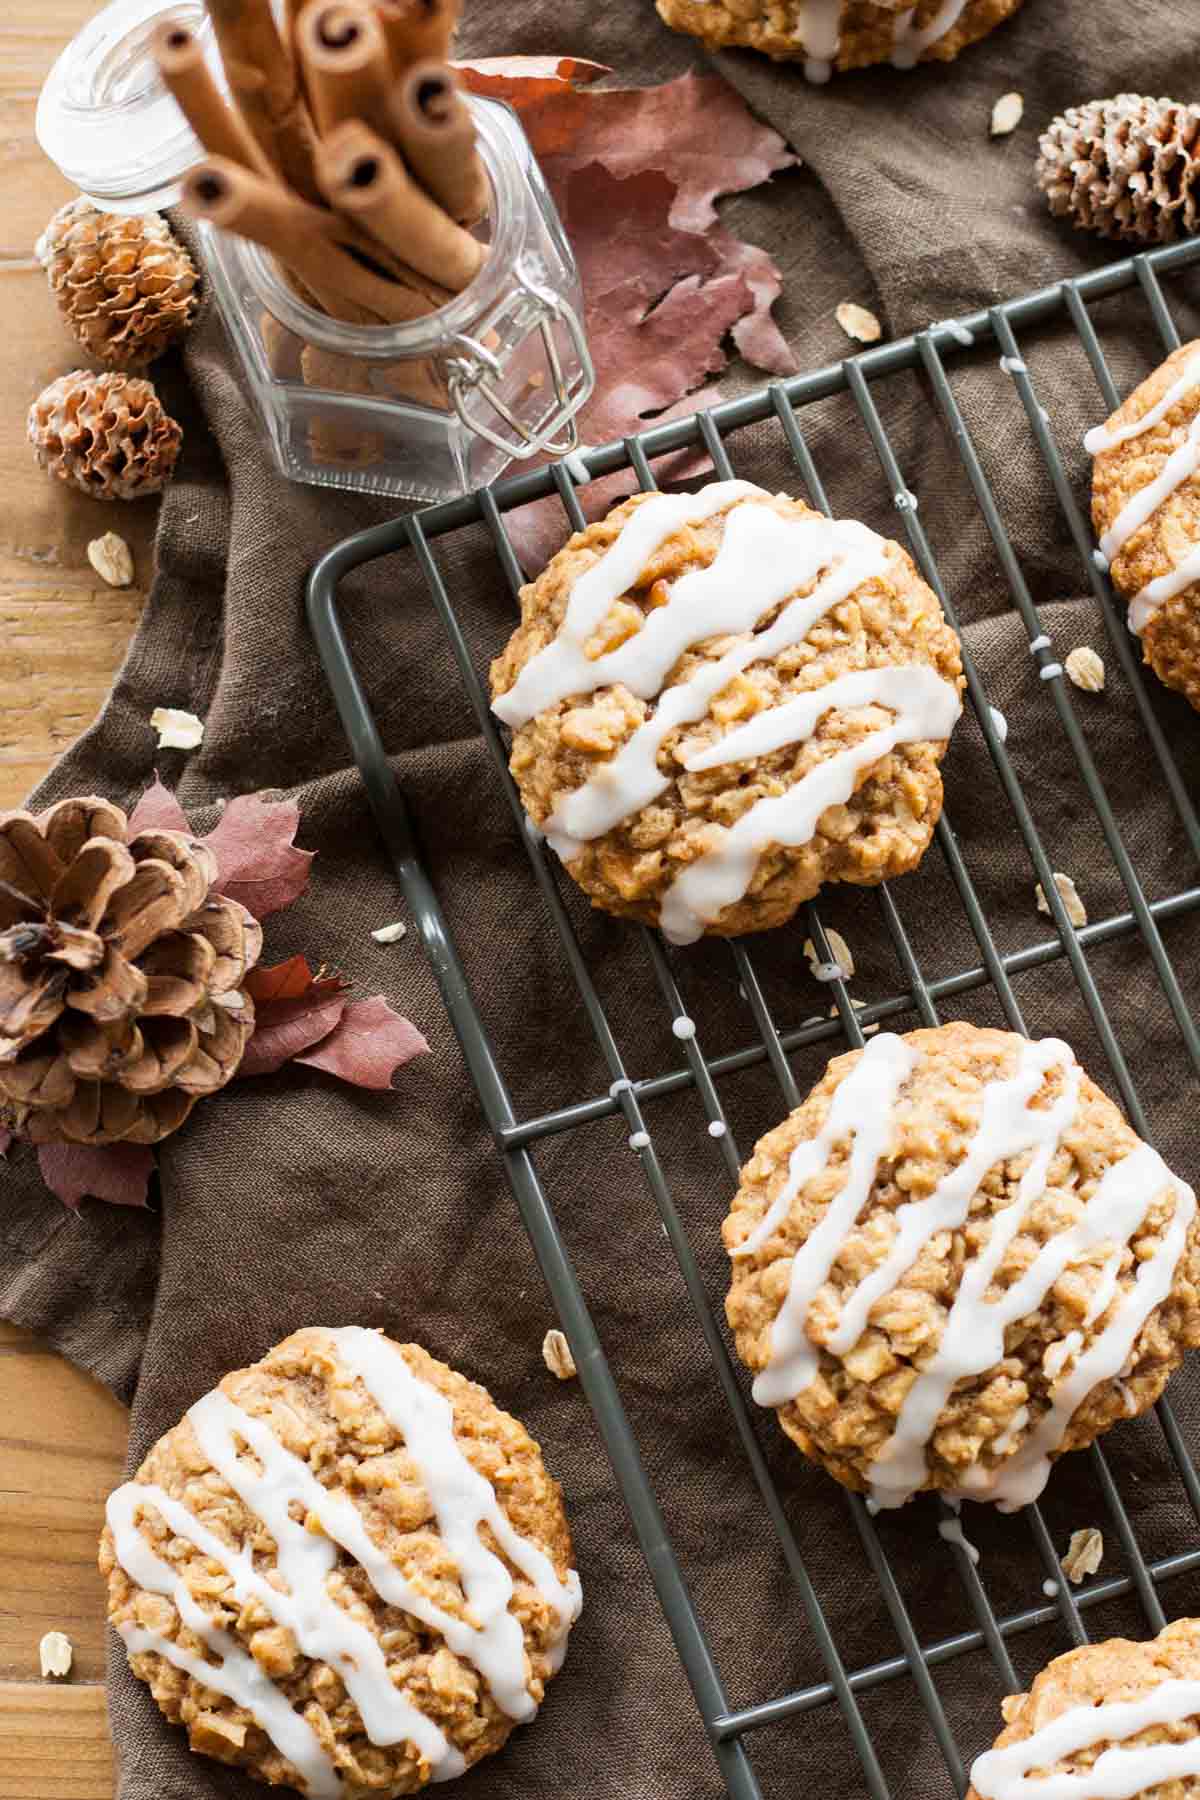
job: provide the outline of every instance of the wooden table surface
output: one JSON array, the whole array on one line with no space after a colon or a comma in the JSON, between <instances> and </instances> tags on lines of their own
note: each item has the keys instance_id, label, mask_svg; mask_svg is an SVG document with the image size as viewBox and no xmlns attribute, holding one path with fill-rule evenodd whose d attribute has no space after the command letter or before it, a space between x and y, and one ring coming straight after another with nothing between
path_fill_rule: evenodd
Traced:
<instances>
[{"instance_id":1,"label":"wooden table surface","mask_svg":"<svg viewBox=\"0 0 1200 1800\"><path fill-rule=\"evenodd\" d=\"M151 571L152 503L105 505L71 493L38 470L24 437L28 403L45 383L83 361L50 296L32 248L49 215L72 191L36 147L32 122L39 87L59 50L98 6L90 0L4 0L0 22L0 135L5 147L7 172L0 242L0 480L5 502L0 530L0 808L17 805L56 757L96 716L137 619ZM101 1584L94 1560L105 1495L121 1476L126 1432L124 1411L102 1388L25 1334L0 1325L0 1800L109 1800L113 1789L102 1684L105 1635ZM105 587L86 560L86 544L109 529L119 532L133 548L138 585L122 593ZM74 1642L74 1669L65 1683L41 1680L38 1641L49 1629L62 1629Z\"/></svg>"}]
</instances>

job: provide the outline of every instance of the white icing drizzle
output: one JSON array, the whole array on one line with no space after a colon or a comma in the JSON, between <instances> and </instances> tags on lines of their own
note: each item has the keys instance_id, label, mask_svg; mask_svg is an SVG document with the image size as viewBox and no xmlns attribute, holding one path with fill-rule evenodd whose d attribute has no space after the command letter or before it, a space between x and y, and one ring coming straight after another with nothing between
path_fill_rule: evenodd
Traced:
<instances>
[{"instance_id":1,"label":"white icing drizzle","mask_svg":"<svg viewBox=\"0 0 1200 1800\"><path fill-rule=\"evenodd\" d=\"M1110 430L1106 424L1092 428L1084 436L1083 445L1086 452L1094 457L1140 435L1161 421L1172 408L1200 382L1200 352L1188 360L1181 374L1167 390L1159 401L1142 416Z\"/></svg>"},{"instance_id":2,"label":"white icing drizzle","mask_svg":"<svg viewBox=\"0 0 1200 1800\"><path fill-rule=\"evenodd\" d=\"M1031 653L1036 653L1039 649L1050 648L1052 640L1047 634L1041 634L1031 640L1028 647Z\"/></svg>"},{"instance_id":3,"label":"white icing drizzle","mask_svg":"<svg viewBox=\"0 0 1200 1800\"><path fill-rule=\"evenodd\" d=\"M817 1352L805 1333L807 1311L869 1195L879 1163L891 1145L893 1108L902 1084L917 1062L916 1053L896 1034L880 1033L867 1044L856 1066L835 1090L826 1122L815 1138L801 1142L790 1155L786 1181L762 1220L731 1254L737 1260L757 1253L786 1216L799 1189L827 1166L831 1152L838 1141L852 1140L843 1185L792 1264L788 1292L770 1331L770 1359L753 1384L754 1399L762 1406L780 1406L808 1386L818 1367Z\"/></svg>"},{"instance_id":4,"label":"white icing drizzle","mask_svg":"<svg viewBox=\"0 0 1200 1800\"><path fill-rule=\"evenodd\" d=\"M982 1800L1089 1800L1096 1795L1108 1800L1130 1800L1152 1789L1200 1775L1200 1737L1125 1747L1124 1741L1147 1730L1200 1718L1200 1681L1169 1678L1136 1700L1070 1707L1024 1739L984 1753L973 1765L970 1781ZM1057 1763L1102 1743L1109 1745L1086 1770L1046 1773Z\"/></svg>"},{"instance_id":5,"label":"white icing drizzle","mask_svg":"<svg viewBox=\"0 0 1200 1800\"><path fill-rule=\"evenodd\" d=\"M973 1566L977 1566L980 1561L980 1552L977 1546L965 1536L961 1522L957 1517L939 1521L938 1532L942 1539L959 1547L966 1554Z\"/></svg>"},{"instance_id":6,"label":"white icing drizzle","mask_svg":"<svg viewBox=\"0 0 1200 1800\"><path fill-rule=\"evenodd\" d=\"M1151 581L1131 601L1128 618L1129 628L1139 636L1160 605L1177 595L1194 582L1200 581L1200 544L1196 544L1173 571Z\"/></svg>"},{"instance_id":7,"label":"white icing drizzle","mask_svg":"<svg viewBox=\"0 0 1200 1800\"><path fill-rule=\"evenodd\" d=\"M736 502L768 496L746 482L713 483L695 496L656 496L634 512L607 553L575 583L558 636L526 664L513 688L494 703L495 713L516 728L545 708L616 683L656 705L652 714L588 780L562 800L547 825L547 838L564 863L578 857L584 845L656 799L671 783L658 767L659 751L670 732L707 717L711 701L743 670L802 641L815 622L863 583L886 569L885 541L860 523L783 516L769 506ZM716 845L683 871L663 898L662 923L666 936L684 944L701 936L705 924L746 893L761 851L772 841L795 846L810 841L823 810L851 797L858 773L900 743L947 738L962 709L956 689L923 664L853 672L764 713L684 763L689 770L709 768L803 741L834 706L893 708L895 719L851 748L824 760L784 794L757 802L731 829L715 831ZM680 526L709 516L729 506L722 543L711 565L682 576L633 636L600 657L588 658L583 649L618 598L633 585L656 550ZM688 648L712 638L739 634L744 640L664 691L663 683ZM813 591L785 605L767 630L750 636L759 620L813 580Z\"/></svg>"},{"instance_id":8,"label":"white icing drizzle","mask_svg":"<svg viewBox=\"0 0 1200 1800\"><path fill-rule=\"evenodd\" d=\"M1051 1577L1043 1581L1042 1588L1043 1594L1049 1599L1053 1599L1057 1597L1059 1592L1059 1583Z\"/></svg>"},{"instance_id":9,"label":"white icing drizzle","mask_svg":"<svg viewBox=\"0 0 1200 1800\"><path fill-rule=\"evenodd\" d=\"M957 690L924 664L850 673L759 715L684 765L691 771L749 758L810 735L818 719L834 705L849 708L882 705L896 712L891 724L868 733L856 744L820 762L782 794L759 799L733 826L722 830L717 845L682 870L662 899L660 918L665 937L678 944L696 941L706 924L746 894L761 852L771 843L797 847L811 841L824 811L851 798L858 775L902 743L947 740L962 710Z\"/></svg>"},{"instance_id":10,"label":"white icing drizzle","mask_svg":"<svg viewBox=\"0 0 1200 1800\"><path fill-rule=\"evenodd\" d=\"M117 1627L130 1654L155 1652L180 1670L243 1707L303 1778L306 1793L316 1800L336 1800L342 1789L335 1767L307 1720L293 1709L286 1696L229 1634L214 1624L170 1565L159 1557L137 1527L136 1516L142 1504L156 1505L161 1491L129 1482L110 1495L105 1509L118 1561L133 1582L148 1592L160 1594L172 1602L184 1626L220 1661L214 1663L184 1648L158 1630L128 1622ZM225 1547L221 1560L228 1566L233 1554Z\"/></svg>"},{"instance_id":11,"label":"white icing drizzle","mask_svg":"<svg viewBox=\"0 0 1200 1800\"><path fill-rule=\"evenodd\" d=\"M793 36L806 52L804 71L809 82L823 84L829 81L838 51L840 39L841 0L801 0L799 17Z\"/></svg>"},{"instance_id":12,"label":"white icing drizzle","mask_svg":"<svg viewBox=\"0 0 1200 1800\"><path fill-rule=\"evenodd\" d=\"M1001 743L1006 743L1008 735L1008 722L1005 715L997 708L992 705L989 709L996 734Z\"/></svg>"},{"instance_id":13,"label":"white icing drizzle","mask_svg":"<svg viewBox=\"0 0 1200 1800\"><path fill-rule=\"evenodd\" d=\"M895 16L891 64L898 69L912 69L923 52L947 34L954 26L964 9L967 0L944 0L927 26L916 27L913 22L917 7L913 6Z\"/></svg>"},{"instance_id":14,"label":"white icing drizzle","mask_svg":"<svg viewBox=\"0 0 1200 1800\"><path fill-rule=\"evenodd\" d=\"M1184 441L1168 458L1157 478L1136 492L1121 510L1111 527L1101 536L1100 549L1110 564L1132 537L1152 516L1180 485L1200 468L1200 413L1191 422Z\"/></svg>"},{"instance_id":15,"label":"white icing drizzle","mask_svg":"<svg viewBox=\"0 0 1200 1800\"><path fill-rule=\"evenodd\" d=\"M1063 666L1060 662L1054 661L1041 667L1039 673L1041 680L1046 681L1062 676Z\"/></svg>"},{"instance_id":16,"label":"white icing drizzle","mask_svg":"<svg viewBox=\"0 0 1200 1800\"><path fill-rule=\"evenodd\" d=\"M724 1137L727 1131L727 1126L722 1120L712 1120L708 1126L708 1133L712 1138L717 1139Z\"/></svg>"},{"instance_id":17,"label":"white icing drizzle","mask_svg":"<svg viewBox=\"0 0 1200 1800\"><path fill-rule=\"evenodd\" d=\"M453 1409L443 1395L414 1375L397 1347L379 1334L348 1327L330 1334L341 1356L401 1436L425 1486L444 1543L455 1558L469 1617L457 1618L437 1606L371 1538L362 1515L348 1495L326 1489L303 1460L287 1449L264 1420L250 1416L217 1390L196 1403L187 1415L206 1459L273 1535L282 1589L257 1572L250 1549L233 1550L183 1504L150 1484L128 1483L109 1498L108 1515L118 1561L137 1584L171 1599L183 1620L222 1660L219 1669L192 1657L162 1634L138 1627L122 1628L129 1649L152 1649L247 1708L318 1798L341 1792L335 1769L303 1718L233 1638L212 1624L170 1565L158 1558L136 1525L137 1513L152 1506L175 1536L185 1538L229 1573L238 1603L253 1599L292 1633L303 1654L337 1669L374 1745L411 1742L440 1781L464 1770L464 1757L395 1685L377 1638L327 1591L339 1546L356 1559L378 1596L440 1632L450 1648L480 1671L501 1711L525 1721L537 1710L526 1685L527 1667L521 1624L508 1610L514 1584L507 1568L478 1535L485 1522L508 1559L533 1583L558 1616L558 1628L549 1650L552 1667L558 1667L582 1599L576 1574L560 1583L547 1556L512 1528L490 1485L464 1456L453 1434Z\"/></svg>"},{"instance_id":18,"label":"white icing drizzle","mask_svg":"<svg viewBox=\"0 0 1200 1800\"><path fill-rule=\"evenodd\" d=\"M994 1217L986 1244L965 1266L936 1350L917 1372L889 1437L870 1469L871 1498L877 1508L903 1505L927 1478L926 1446L955 1384L979 1375L1003 1359L1007 1327L1036 1310L1067 1267L1094 1262L1098 1246L1111 1246L1082 1325L1112 1316L1081 1356L1082 1333L1071 1333L1045 1370L1053 1385L1048 1409L1020 1444L1031 1415L1021 1407L992 1447L1006 1459L991 1470L978 1465L964 1482L963 1497L996 1499L1005 1511L1029 1502L1041 1492L1072 1415L1091 1389L1122 1374L1138 1333L1169 1290L1196 1206L1192 1190L1173 1176L1152 1147L1143 1143L1107 1170L1074 1225L1049 1237L1026 1270L992 1300L986 1296L1008 1249L1046 1190L1051 1162L1076 1113L1082 1073L1068 1045L1051 1039L1022 1043L1013 1075L984 1085L978 1124L963 1157L926 1198L901 1205L893 1215L893 1237L886 1255L842 1300L840 1319L828 1338L830 1352L843 1356L859 1341L876 1303L888 1295L936 1233L961 1229L988 1170L1019 1156L1029 1157L1013 1200ZM826 1170L836 1143L853 1139L842 1188L792 1260L787 1294L771 1329L768 1360L752 1389L760 1405L780 1406L804 1391L817 1373L818 1355L806 1332L806 1313L868 1197L881 1158L890 1146L894 1100L917 1058L900 1037L878 1036L835 1092L823 1130L793 1150L785 1184L761 1222L732 1255L755 1254L783 1221L801 1187ZM1172 1218L1149 1257L1139 1264L1132 1290L1122 1293L1118 1283L1126 1245L1163 1189L1174 1193ZM1048 1107L1032 1105L1051 1071L1061 1076L1058 1095Z\"/></svg>"}]
</instances>

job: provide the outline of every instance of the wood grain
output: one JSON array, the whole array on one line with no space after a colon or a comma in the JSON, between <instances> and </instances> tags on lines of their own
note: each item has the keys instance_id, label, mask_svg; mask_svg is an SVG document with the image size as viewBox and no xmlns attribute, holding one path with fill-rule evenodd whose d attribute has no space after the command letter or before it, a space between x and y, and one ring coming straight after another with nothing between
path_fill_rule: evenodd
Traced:
<instances>
[{"instance_id":1,"label":"wood grain","mask_svg":"<svg viewBox=\"0 0 1200 1800\"><path fill-rule=\"evenodd\" d=\"M0 224L0 478L5 502L0 520L0 807L16 805L99 710L135 624L152 571L153 502L106 505L75 494L39 471L25 437L28 404L47 381L84 361L54 306L32 248L49 215L72 191L35 146L33 119L38 90L55 56L97 7L92 0L6 0L0 11L0 137L5 149L5 198ZM0 1325L0 1800L111 1800L113 1781L102 1686L105 1635L102 1588L95 1560L104 1496L121 1476L126 1432L124 1412L103 1389L25 1334ZM121 593L104 587L86 560L86 544L109 529L119 532L133 549L138 586ZM63 1629L75 1645L74 1668L65 1683L40 1680L37 1643L47 1629Z\"/></svg>"}]
</instances>

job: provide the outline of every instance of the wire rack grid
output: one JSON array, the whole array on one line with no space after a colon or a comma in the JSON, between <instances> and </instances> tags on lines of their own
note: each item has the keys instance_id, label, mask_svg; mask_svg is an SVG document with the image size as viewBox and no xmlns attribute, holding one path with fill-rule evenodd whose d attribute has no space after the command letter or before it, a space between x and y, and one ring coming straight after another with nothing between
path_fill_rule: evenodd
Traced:
<instances>
[{"instance_id":1,"label":"wire rack grid","mask_svg":"<svg viewBox=\"0 0 1200 1800\"><path fill-rule=\"evenodd\" d=\"M1192 1546L1152 1561L1145 1556L1102 1449L1087 1452L1126 1570L1070 1589L1039 1505L1023 1511L1052 1598L1000 1615L962 1544L951 1548L975 1625L948 1636L922 1642L865 1503L847 1493L846 1504L889 1614L900 1653L850 1668L839 1649L766 1457L655 1144L653 1103L669 1094L694 1089L711 1124L732 1186L742 1161L722 1100L721 1081L751 1063L767 1063L790 1110L802 1099L788 1057L834 1038L861 1047L865 1030L914 1010L923 1025L939 1024L941 1003L990 985L1012 1030L1026 1030L1012 976L1065 960L1109 1063L1125 1112L1138 1133L1149 1136L1142 1104L1093 975L1088 956L1103 943L1141 937L1192 1070L1200 1074L1200 1038L1159 927L1200 905L1200 886L1188 886L1152 903L1144 890L1049 642L946 370L960 344L991 340L1002 355L1106 627L1189 852L1200 860L1200 821L1143 684L1137 657L1022 353L1018 334L1065 315L1083 343L1105 410L1120 400L1088 307L1123 288L1140 295L1164 352L1180 344L1160 281L1200 261L1200 241L1132 258L922 332L601 449L359 534L331 551L314 570L309 587L309 617L341 717L395 873L413 913L580 1376L730 1796L761 1800L750 1748L754 1731L835 1702L841 1707L869 1794L887 1800L890 1784L858 1697L898 1678L913 1683L945 1770L944 1793L965 1794L969 1775L935 1679L939 1668L972 1651L989 1656L1002 1693L1020 1689L1008 1646L1015 1636L1053 1624L1074 1644L1086 1643L1088 1610L1126 1594L1135 1597L1150 1633L1165 1623L1158 1587L1200 1567L1200 1482L1168 1403L1155 1411L1198 1533ZM851 396L891 490L917 564L956 627L958 621L875 399L875 386L899 370L921 371L956 449L1128 899L1128 908L1075 930L1053 880L1051 864L975 664L963 646L968 689L991 760L1050 911L1055 935L1002 954L947 817L938 824L938 845L978 949L978 963L927 980L889 887L877 890L883 925L904 978L904 990L857 1011L842 980L829 984L837 1018L778 1028L745 940L727 946L757 1034L747 1046L706 1058L698 1033L684 1043L686 1067L631 1081L539 836L526 819L507 769L507 753L431 545L441 537L482 521L514 596L523 578L503 522L507 510L557 493L573 529L584 523L574 480L631 468L641 489L656 486L650 459L689 446L703 446L721 479L734 473L726 440L742 426L774 420L813 504L828 512L827 497L801 424L804 407L844 389ZM734 1430L823 1663L822 1680L733 1710L533 1153L540 1141L619 1112L633 1137L647 1188L679 1267ZM360 564L411 546L440 620L610 1079L610 1089L525 1119L518 1116L419 849L404 796L393 774L339 618L339 585ZM656 934L643 930L644 950L670 1018L686 1014L673 965ZM822 960L832 960L819 910L810 903L804 923Z\"/></svg>"}]
</instances>

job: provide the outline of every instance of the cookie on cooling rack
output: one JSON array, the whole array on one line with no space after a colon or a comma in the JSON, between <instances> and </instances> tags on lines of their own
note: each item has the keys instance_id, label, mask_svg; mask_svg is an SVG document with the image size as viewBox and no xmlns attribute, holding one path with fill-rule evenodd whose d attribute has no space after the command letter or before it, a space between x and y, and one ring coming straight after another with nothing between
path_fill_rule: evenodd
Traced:
<instances>
[{"instance_id":1,"label":"cookie on cooling rack","mask_svg":"<svg viewBox=\"0 0 1200 1800\"><path fill-rule=\"evenodd\" d=\"M876 883L914 868L928 844L941 809L940 761L960 710L961 670L958 641L904 549L856 522L832 521L792 498L728 480L688 495L636 495L572 538L521 596L522 623L492 668L493 711L515 731L510 764L527 811L597 907L660 927L676 943L779 926L826 882Z\"/></svg>"},{"instance_id":2,"label":"cookie on cooling rack","mask_svg":"<svg viewBox=\"0 0 1200 1800\"><path fill-rule=\"evenodd\" d=\"M298 1787L312 1800L389 1800L463 1771L502 1746L516 1724L531 1718L560 1662L581 1598L560 1493L531 1437L485 1391L414 1345L397 1345L378 1332L350 1328L299 1330L252 1367L229 1374L153 1447L134 1478L110 1496L99 1560L108 1585L110 1619L126 1643L130 1663L169 1720L186 1726L191 1746L268 1783Z\"/></svg>"},{"instance_id":3,"label":"cookie on cooling rack","mask_svg":"<svg viewBox=\"0 0 1200 1800\"><path fill-rule=\"evenodd\" d=\"M1158 1398L1185 1349L1200 1343L1200 1227L1193 1194L1136 1135L1063 1043L954 1023L905 1035L877 1034L864 1050L835 1058L804 1104L758 1143L722 1231L733 1265L726 1312L760 1404L776 1408L785 1433L843 1484L893 1508L925 1488L1012 1508L1036 1499L1058 1454L1087 1445L1117 1420L1143 1412Z\"/></svg>"},{"instance_id":4,"label":"cookie on cooling rack","mask_svg":"<svg viewBox=\"0 0 1200 1800\"><path fill-rule=\"evenodd\" d=\"M1092 503L1094 524L1115 585L1129 603L1128 625L1141 639L1144 659L1166 685L1183 693L1194 708L1200 709L1200 339L1179 348L1129 396L1107 422L1086 434L1085 447L1094 457Z\"/></svg>"},{"instance_id":5,"label":"cookie on cooling rack","mask_svg":"<svg viewBox=\"0 0 1200 1800\"><path fill-rule=\"evenodd\" d=\"M1037 1675L1028 1693L1009 1696L1000 1707L1007 1725L991 1751L976 1759L967 1800L1036 1800L1044 1789L1064 1793L1064 1783L1080 1794L1157 1795L1182 1800L1197 1793L1200 1780L1200 1620L1185 1618L1172 1622L1148 1643L1119 1639L1085 1645L1058 1657ZM1104 1756L1104 1777L1091 1780L1099 1757Z\"/></svg>"},{"instance_id":6,"label":"cookie on cooling rack","mask_svg":"<svg viewBox=\"0 0 1200 1800\"><path fill-rule=\"evenodd\" d=\"M964 48L983 37L1017 11L1023 0L919 0L913 5L900 0L726 0L657 0L657 12L670 27L697 37L710 49L745 45L779 60L803 60L810 81L827 81L833 69L846 70L887 62L898 68L911 68L919 61L952 61Z\"/></svg>"}]
</instances>

